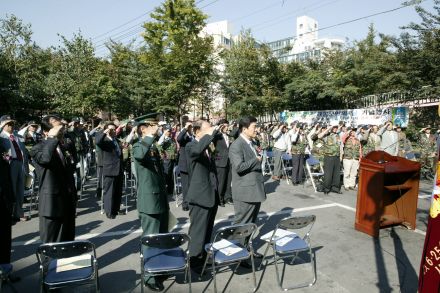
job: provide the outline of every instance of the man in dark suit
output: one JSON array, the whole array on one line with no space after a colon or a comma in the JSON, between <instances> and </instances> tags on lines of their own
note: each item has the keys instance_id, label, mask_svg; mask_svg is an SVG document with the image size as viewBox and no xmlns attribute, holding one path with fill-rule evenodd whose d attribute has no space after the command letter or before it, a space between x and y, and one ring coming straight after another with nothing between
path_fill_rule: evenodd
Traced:
<instances>
[{"instance_id":1,"label":"man in dark suit","mask_svg":"<svg viewBox=\"0 0 440 293\"><path fill-rule=\"evenodd\" d=\"M217 186L216 169L213 157L209 147L217 132L207 121L197 121L194 125L195 140L186 145L186 151L188 162L189 177L190 179L187 199L189 204L190 210L189 214L190 220L189 235L191 239L189 250L189 254L192 268L198 273L206 257L204 248L205 244L210 242L212 232L219 202Z\"/></svg>"},{"instance_id":2,"label":"man in dark suit","mask_svg":"<svg viewBox=\"0 0 440 293\"><path fill-rule=\"evenodd\" d=\"M103 197L104 208L107 218L114 219L118 213L120 208L122 193L123 172L122 153L122 147L116 137L116 127L114 123L110 122L104 126L103 131L97 132L96 135L96 143L100 148L102 152L102 161L103 167L102 171L103 181L103 187L104 199Z\"/></svg>"},{"instance_id":3,"label":"man in dark suit","mask_svg":"<svg viewBox=\"0 0 440 293\"><path fill-rule=\"evenodd\" d=\"M261 204L266 198L266 194L264 188L264 179L262 174L261 165L262 157L258 154L252 141L256 136L256 125L257 119L254 117L246 117L239 120L240 135L231 145L229 151L229 156L232 167L232 194L234 205L235 217L234 224L245 223L255 223L260 209ZM241 265L246 267L249 264L242 261ZM255 253L255 257L261 257L259 253Z\"/></svg>"},{"instance_id":4,"label":"man in dark suit","mask_svg":"<svg viewBox=\"0 0 440 293\"><path fill-rule=\"evenodd\" d=\"M0 146L0 214L0 264L7 264L11 262L11 232L12 216L13 206L15 202L15 199L12 192L9 165L9 161L6 156L7 151Z\"/></svg>"},{"instance_id":5,"label":"man in dark suit","mask_svg":"<svg viewBox=\"0 0 440 293\"><path fill-rule=\"evenodd\" d=\"M217 124L219 128L219 132L216 136L214 140L215 150L215 162L217 171L218 185L219 194L220 202L220 206L224 206L225 202L226 203L232 204L231 183L232 176L231 178L229 155L229 150L230 140L227 132L229 124L226 119L221 119Z\"/></svg>"},{"instance_id":6,"label":"man in dark suit","mask_svg":"<svg viewBox=\"0 0 440 293\"><path fill-rule=\"evenodd\" d=\"M133 154L138 181L137 196L137 205L138 213L144 235L162 233L168 232L168 223L169 209L165 179L161 161L160 154L155 141L158 131L157 120L151 118L139 123L138 127L143 137L133 145ZM154 291L161 291L165 288L158 278L151 276L146 276L144 281L147 287Z\"/></svg>"},{"instance_id":7,"label":"man in dark suit","mask_svg":"<svg viewBox=\"0 0 440 293\"><path fill-rule=\"evenodd\" d=\"M76 191L73 174L75 167L72 163L72 159L62 143L64 130L62 125L52 126L46 116L40 125L46 138L33 147L30 153L35 164L39 185L39 221L40 237L43 243L69 241L74 240L75 236Z\"/></svg>"},{"instance_id":8,"label":"man in dark suit","mask_svg":"<svg viewBox=\"0 0 440 293\"><path fill-rule=\"evenodd\" d=\"M4 115L0 117L0 146L6 151L9 162L9 166L11 182L11 188L15 199L15 203L13 213L14 222L21 221L26 221L30 219L24 216L24 212L23 209L25 177L29 172L28 161L28 153L26 147L19 138L18 132L14 131L15 121L8 115Z\"/></svg>"},{"instance_id":9,"label":"man in dark suit","mask_svg":"<svg viewBox=\"0 0 440 293\"><path fill-rule=\"evenodd\" d=\"M183 199L182 208L185 212L189 210L187 197L189 180L188 175L188 170L187 155L185 151L186 145L194 140L193 133L193 127L191 122L187 122L184 127L181 131L176 139L180 147L179 152L179 157L178 164L180 172L182 188Z\"/></svg>"}]
</instances>

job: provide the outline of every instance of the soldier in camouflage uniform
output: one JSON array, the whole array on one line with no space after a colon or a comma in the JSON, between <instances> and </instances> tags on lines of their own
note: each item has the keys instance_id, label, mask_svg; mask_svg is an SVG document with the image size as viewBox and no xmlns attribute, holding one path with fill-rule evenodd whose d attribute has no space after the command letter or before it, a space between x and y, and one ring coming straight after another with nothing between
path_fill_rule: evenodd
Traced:
<instances>
[{"instance_id":1,"label":"soldier in camouflage uniform","mask_svg":"<svg viewBox=\"0 0 440 293\"><path fill-rule=\"evenodd\" d=\"M362 146L362 156L365 157L368 153L377 150L376 146L377 146L375 138L372 134L372 128L367 126L368 125L364 125L361 129L360 136L361 134L360 142Z\"/></svg>"},{"instance_id":2,"label":"soldier in camouflage uniform","mask_svg":"<svg viewBox=\"0 0 440 293\"><path fill-rule=\"evenodd\" d=\"M322 139L324 143L322 149L322 153L324 156L324 168L323 191L326 194L332 192L340 194L340 179L341 157L340 158L341 147L340 138L338 132L341 128L336 125L329 127L323 132L318 135L318 139Z\"/></svg>"},{"instance_id":3,"label":"soldier in camouflage uniform","mask_svg":"<svg viewBox=\"0 0 440 293\"><path fill-rule=\"evenodd\" d=\"M167 189L168 194L173 194L174 187L173 174L173 170L177 163L177 145L176 140L172 139L171 132L171 128L165 125L164 131L158 142L158 147L160 151L162 159L163 168L166 181Z\"/></svg>"},{"instance_id":4,"label":"soldier in camouflage uniform","mask_svg":"<svg viewBox=\"0 0 440 293\"><path fill-rule=\"evenodd\" d=\"M320 163L323 164L324 158L323 152L323 148L325 143L322 139L318 137L318 135L325 131L325 124L322 128L318 123L316 126L312 128L309 134L310 140L309 144L311 147L311 153L315 159L319 160Z\"/></svg>"},{"instance_id":5,"label":"soldier in camouflage uniform","mask_svg":"<svg viewBox=\"0 0 440 293\"><path fill-rule=\"evenodd\" d=\"M431 132L431 128L429 125L428 127L421 129L421 134L419 138L420 156L419 162L422 164L421 172L421 176L427 179L433 179L435 171L434 170L434 160L436 156L436 141L435 137Z\"/></svg>"},{"instance_id":6,"label":"soldier in camouflage uniform","mask_svg":"<svg viewBox=\"0 0 440 293\"><path fill-rule=\"evenodd\" d=\"M270 142L269 140L269 136L267 133L267 131L264 126L259 125L258 127L257 125L257 136L255 139L256 143L257 141L257 146L259 150L259 152L262 156L262 163L261 163L263 175L267 175L271 173L270 165L267 162L268 158L267 157L267 153L269 146Z\"/></svg>"},{"instance_id":7,"label":"soldier in camouflage uniform","mask_svg":"<svg viewBox=\"0 0 440 293\"><path fill-rule=\"evenodd\" d=\"M301 184L304 180L304 169L305 151L308 144L307 137L306 137L303 124L299 123L294 125L290 132L291 144L292 166L292 181L293 185Z\"/></svg>"},{"instance_id":8,"label":"soldier in camouflage uniform","mask_svg":"<svg viewBox=\"0 0 440 293\"><path fill-rule=\"evenodd\" d=\"M350 129L349 134L344 143L343 159L344 175L343 179L345 191L350 189L353 190L355 189L357 175L359 166L359 162L361 155L361 144L359 140L356 136L355 129Z\"/></svg>"}]
</instances>

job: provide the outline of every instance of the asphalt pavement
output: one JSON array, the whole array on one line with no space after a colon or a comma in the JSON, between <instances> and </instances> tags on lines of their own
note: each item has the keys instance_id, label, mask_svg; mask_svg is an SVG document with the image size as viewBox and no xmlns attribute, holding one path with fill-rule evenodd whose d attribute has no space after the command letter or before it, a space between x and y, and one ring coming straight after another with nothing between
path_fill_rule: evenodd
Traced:
<instances>
[{"instance_id":1,"label":"asphalt pavement","mask_svg":"<svg viewBox=\"0 0 440 293\"><path fill-rule=\"evenodd\" d=\"M258 238L271 231L280 220L292 215L316 215L316 221L311 232L311 241L315 258L317 281L312 287L297 289L293 292L369 292L416 292L420 262L425 236L432 183L421 181L417 213L417 226L414 231L398 226L381 230L379 238L375 239L354 229L356 201L357 191L345 191L341 194L329 194L315 193L310 184L293 186L285 181L275 182L268 178L265 184L268 199L262 204L258 219L259 233L254 242L254 246L260 253L264 253L265 243ZM100 213L100 199L95 197L95 179L89 179L86 185L84 195L78 203L78 216L76 220L76 231L77 239L88 239L96 245L98 258L100 288L102 292L141 292L140 262L139 255L140 223L137 216L135 197L127 196L127 214L118 216L114 219L108 219ZM2 292L39 292L39 269L35 253L40 244L38 237L38 216L34 210L32 219L27 222L20 222L13 226L13 244L12 258L15 275L22 277L20 282L5 285ZM235 267L226 267L221 269L217 275L218 292L253 292L252 270L239 267L234 273ZM287 286L308 281L312 276L308 256L301 253L292 265L288 262L278 264L283 278L283 284ZM281 292L276 279L274 263L269 258L256 273L259 292ZM209 272L201 277L192 273L192 292L214 292L211 273ZM189 216L170 199L170 207L177 220L174 230L188 232ZM233 205L227 205L218 209L215 228L230 224L233 218ZM188 284L184 283L182 276L164 281L165 292L188 292ZM73 292L84 292L85 288L77 288ZM256 259L256 267L260 265L261 259Z\"/></svg>"}]
</instances>

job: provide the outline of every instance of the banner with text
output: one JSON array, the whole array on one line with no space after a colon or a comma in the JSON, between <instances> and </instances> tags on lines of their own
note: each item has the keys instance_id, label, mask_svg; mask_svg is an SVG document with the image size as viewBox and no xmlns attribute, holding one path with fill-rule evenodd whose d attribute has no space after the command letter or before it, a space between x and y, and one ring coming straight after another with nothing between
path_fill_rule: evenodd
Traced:
<instances>
[{"instance_id":1,"label":"banner with text","mask_svg":"<svg viewBox=\"0 0 440 293\"><path fill-rule=\"evenodd\" d=\"M407 127L409 122L409 107L392 107L394 108L378 109L360 109L338 110L316 111L285 111L280 113L280 121L282 122L291 123L295 121L311 124L317 123L336 124L340 121L344 121L348 125L356 126L360 125L369 124L378 125L383 124L387 121L392 120L394 124L399 125L402 127Z\"/></svg>"}]
</instances>

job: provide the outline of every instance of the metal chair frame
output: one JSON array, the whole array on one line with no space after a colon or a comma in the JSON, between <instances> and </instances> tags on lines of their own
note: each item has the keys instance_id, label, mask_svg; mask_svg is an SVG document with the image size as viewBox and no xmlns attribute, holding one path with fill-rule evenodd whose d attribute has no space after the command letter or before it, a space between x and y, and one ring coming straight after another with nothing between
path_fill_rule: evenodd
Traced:
<instances>
[{"instance_id":1,"label":"metal chair frame","mask_svg":"<svg viewBox=\"0 0 440 293\"><path fill-rule=\"evenodd\" d=\"M272 169L273 165L273 155L272 151L265 150L263 156L264 154L265 158L264 164L262 167L263 176L266 175L273 175ZM266 170L268 170L267 174L266 171Z\"/></svg>"},{"instance_id":2,"label":"metal chair frame","mask_svg":"<svg viewBox=\"0 0 440 293\"><path fill-rule=\"evenodd\" d=\"M179 207L183 202L182 184L180 174L180 170L178 166L176 165L173 169L173 175L174 189L173 193L175 201L176 207Z\"/></svg>"},{"instance_id":3,"label":"metal chair frame","mask_svg":"<svg viewBox=\"0 0 440 293\"><path fill-rule=\"evenodd\" d=\"M192 293L191 284L191 274L189 252L190 237L186 233L178 232L172 232L168 233L152 234L142 236L140 242L140 253L141 275L141 292L144 293L144 281L143 279L146 272L153 276L158 276L171 273L180 273L184 272L185 276L184 275L185 282L188 282L189 288L189 292ZM170 249L180 247L187 243L186 249L184 249L185 261L186 265L183 269L179 269L162 271L145 271L145 261L143 251L143 246L154 248Z\"/></svg>"},{"instance_id":4,"label":"metal chair frame","mask_svg":"<svg viewBox=\"0 0 440 293\"><path fill-rule=\"evenodd\" d=\"M283 174L285 178L288 185L290 185L290 180L288 172L292 172L293 167L292 166L292 157L290 154L284 153L283 152L281 159L282 168Z\"/></svg>"},{"instance_id":5,"label":"metal chair frame","mask_svg":"<svg viewBox=\"0 0 440 293\"><path fill-rule=\"evenodd\" d=\"M263 262L266 257L269 247L272 247L273 252L273 256L278 284L281 289L285 291L298 288L309 287L313 286L315 284L316 280L315 259L311 247L311 242L310 238L311 230L316 220L316 215L307 215L309 216L290 217L282 220L278 223L271 236L268 242L263 256L263 260L260 265L259 270ZM306 282L287 287L282 287L282 280L279 272L278 265L279 260L287 258L292 257L290 264L293 264L299 252L304 252L302 251L307 251L310 256L310 262L312 269L313 278L311 282ZM308 226L310 226L302 238L307 244L307 248L291 250L287 252L283 252L282 256L277 250L276 244L277 240L273 238L275 237L277 229L288 230L293 230L302 229ZM266 266L268 262L266 259Z\"/></svg>"},{"instance_id":6,"label":"metal chair frame","mask_svg":"<svg viewBox=\"0 0 440 293\"><path fill-rule=\"evenodd\" d=\"M59 289L73 285L83 285L89 283L93 280L95 286L96 292L100 292L99 285L99 279L98 268L95 245L91 242L86 240L78 240L76 241L50 243L42 244L37 249L36 256L39 262L40 276L40 292L45 292L46 286L49 289ZM49 284L45 282L48 267L51 260L65 258L82 255L83 254L90 254L92 257L92 266L93 272L90 278L69 281Z\"/></svg>"},{"instance_id":7,"label":"metal chair frame","mask_svg":"<svg viewBox=\"0 0 440 293\"><path fill-rule=\"evenodd\" d=\"M250 258L251 260L254 287L253 292L257 291L257 286L255 270L254 256L254 252L252 242L254 236L258 229L255 223L248 223L246 224L240 224L228 226L221 228L217 230L214 237L213 242L207 244L205 248L207 255L202 269L201 276L203 275L209 259L211 259L213 280L214 286L214 292L217 292L216 275L216 266L219 267L233 264L238 263L236 267L232 273L235 273L241 261L246 260ZM249 239L244 246L237 244L239 246L243 249L247 249L249 255L245 257L237 258L227 262L223 263L217 263L215 259L216 250L213 246L215 242L222 240L238 240L242 239L246 242L247 237Z\"/></svg>"},{"instance_id":8,"label":"metal chair frame","mask_svg":"<svg viewBox=\"0 0 440 293\"><path fill-rule=\"evenodd\" d=\"M315 177L319 178L323 176L324 175L324 171L321 163L315 158L311 155L305 160L306 176L308 176L309 177L315 192L317 192L317 189L316 184L314 180ZM312 167L318 166L319 163L319 171L321 172L312 172ZM312 161L315 160L319 162L316 164L310 164L311 160Z\"/></svg>"}]
</instances>

